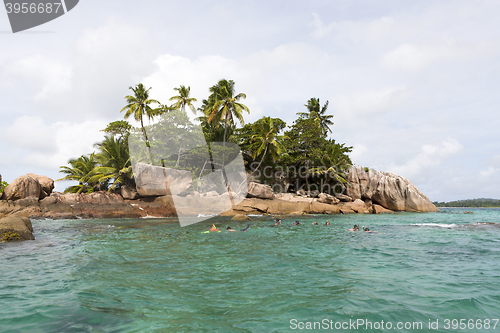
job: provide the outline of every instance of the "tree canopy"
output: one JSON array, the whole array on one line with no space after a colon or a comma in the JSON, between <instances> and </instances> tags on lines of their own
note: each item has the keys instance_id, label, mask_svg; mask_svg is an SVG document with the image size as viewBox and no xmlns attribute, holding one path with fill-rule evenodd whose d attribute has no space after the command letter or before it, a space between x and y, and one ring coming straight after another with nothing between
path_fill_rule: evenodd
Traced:
<instances>
[{"instance_id":1,"label":"tree canopy","mask_svg":"<svg viewBox=\"0 0 500 333\"><path fill-rule=\"evenodd\" d=\"M221 79L207 90L209 94L197 110L193 104L198 100L190 95L191 87L182 85L173 89L178 94L169 99L173 104L168 106L150 97L150 90L141 83L129 88L134 93L125 97L127 104L121 109L126 119L132 116L141 126L135 129L127 120L112 121L103 131L107 134L104 140L95 144L96 152L69 160L67 166L62 166L60 172L66 175L59 180L75 181L79 184L68 187L66 191L79 193L100 190L119 191L122 185L135 186L132 164L141 161L140 156L154 164L172 168L185 168L190 165L193 176L199 176L204 172L207 156L203 146L209 144L210 156L221 161L222 165L234 157L235 151L230 144L236 144L243 154L247 171L262 182L270 184L283 181L276 171L286 170L286 180L295 191L305 183L308 188L312 185L325 190L326 186L346 183L345 172L352 164L349 154L353 148L327 137L331 132L333 115L327 114L328 100L322 107L318 98L310 98L305 105L307 112L297 112L298 117L289 127L282 119L265 116L252 123L245 124L243 115L250 112L249 108L240 102L247 97L245 93L236 93L234 80ZM129 152L129 143L138 140L146 143L144 151ZM186 112L186 108L199 115L196 119L199 125L192 122ZM143 119L156 120L146 126ZM130 160L133 155L137 160ZM222 145L214 144L222 141Z\"/></svg>"}]
</instances>

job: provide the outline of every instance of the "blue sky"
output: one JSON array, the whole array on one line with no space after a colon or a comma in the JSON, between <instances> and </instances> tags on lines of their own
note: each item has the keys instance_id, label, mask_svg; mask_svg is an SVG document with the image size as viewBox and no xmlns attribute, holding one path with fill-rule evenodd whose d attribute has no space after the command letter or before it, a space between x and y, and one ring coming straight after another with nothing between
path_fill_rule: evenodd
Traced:
<instances>
[{"instance_id":1,"label":"blue sky","mask_svg":"<svg viewBox=\"0 0 500 333\"><path fill-rule=\"evenodd\" d=\"M247 94L246 102L252 113L245 119L252 122L265 115L282 118L290 125L310 97L318 97L323 104L328 99L330 113L334 115L333 138L353 146L352 160L356 164L396 173L408 178L432 200L448 200L481 197L500 198L500 133L500 93L500 3L496 1L211 1L104 1L84 0L70 12L53 21L22 33L11 34L6 12L0 9L0 153L0 174L9 182L22 174L33 172L59 179L58 169L70 158L94 151L91 145L102 138L101 130L111 121L122 119L121 109L129 86L142 82L151 87L153 97L165 103L174 93L173 88L182 84L191 86L192 94L200 101L208 96L208 88L222 78L236 80L236 90ZM64 190L66 183L58 183L56 189Z\"/></svg>"}]
</instances>

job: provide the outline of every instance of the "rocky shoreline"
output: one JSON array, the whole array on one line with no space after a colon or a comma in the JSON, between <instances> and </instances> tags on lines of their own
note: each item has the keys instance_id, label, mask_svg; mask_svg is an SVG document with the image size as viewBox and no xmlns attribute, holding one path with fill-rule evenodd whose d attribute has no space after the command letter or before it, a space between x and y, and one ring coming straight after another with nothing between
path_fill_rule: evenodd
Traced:
<instances>
[{"instance_id":1,"label":"rocky shoreline","mask_svg":"<svg viewBox=\"0 0 500 333\"><path fill-rule=\"evenodd\" d=\"M346 188L346 194L331 195L317 191L274 194L270 186L251 182L247 197L231 209L225 211L218 206L225 194L227 201L227 193L220 195L215 192L202 200L207 204L206 214L229 216L241 220L248 219L247 215L258 214L282 216L284 215L299 216L310 214L369 214L390 213L399 211L420 212L432 212L438 210L423 193L403 177L358 166L350 169L347 176L349 184ZM187 202L186 206L174 205L174 199L179 199L172 195L140 197L132 200L116 193L98 192L87 194L74 194L54 192L54 181L47 177L31 174L17 178L5 189L0 201L0 235L18 234L20 239L34 239L31 233L31 223L26 224L26 218L38 219L115 218L176 217L178 212L184 215L189 214L189 197L175 202Z\"/></svg>"}]
</instances>

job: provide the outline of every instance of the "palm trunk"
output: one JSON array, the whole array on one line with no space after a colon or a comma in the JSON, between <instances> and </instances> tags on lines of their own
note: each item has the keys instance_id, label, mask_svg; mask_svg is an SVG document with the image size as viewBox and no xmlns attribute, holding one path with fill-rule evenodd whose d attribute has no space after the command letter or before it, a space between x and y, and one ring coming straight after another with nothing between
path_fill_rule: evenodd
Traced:
<instances>
[{"instance_id":1,"label":"palm trunk","mask_svg":"<svg viewBox=\"0 0 500 333\"><path fill-rule=\"evenodd\" d=\"M143 134L145 139L146 145L148 152L148 154L150 158L150 163L153 164L153 157L151 152L150 145L145 128L143 124L143 118L141 114L141 126Z\"/></svg>"},{"instance_id":2,"label":"palm trunk","mask_svg":"<svg viewBox=\"0 0 500 333\"><path fill-rule=\"evenodd\" d=\"M229 113L226 113L225 121L225 125L223 141L223 151L222 166L222 170L223 180L226 185L226 186L232 206L232 208L235 208L236 204L235 206L234 200L227 176L225 169L225 155L226 137L227 133L228 117Z\"/></svg>"},{"instance_id":3,"label":"palm trunk","mask_svg":"<svg viewBox=\"0 0 500 333\"><path fill-rule=\"evenodd\" d=\"M268 148L268 146L270 145L266 144L266 147L264 151L263 156L261 160L255 170L250 173L244 180L240 185L237 190L238 191L239 191L242 185L246 182L248 182L248 178L254 173L258 170L261 165L262 164L267 152Z\"/></svg>"}]
</instances>

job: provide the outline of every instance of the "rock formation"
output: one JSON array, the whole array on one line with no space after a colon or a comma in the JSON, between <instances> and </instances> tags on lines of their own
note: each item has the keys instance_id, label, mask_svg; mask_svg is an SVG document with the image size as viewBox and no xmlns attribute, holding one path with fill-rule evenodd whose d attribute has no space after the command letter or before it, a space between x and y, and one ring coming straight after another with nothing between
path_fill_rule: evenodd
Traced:
<instances>
[{"instance_id":1,"label":"rock formation","mask_svg":"<svg viewBox=\"0 0 500 333\"><path fill-rule=\"evenodd\" d=\"M271 186L254 182L250 182L249 184L248 182L248 197L258 198L265 199L273 199L274 195L274 193L271 187Z\"/></svg>"},{"instance_id":2,"label":"rock formation","mask_svg":"<svg viewBox=\"0 0 500 333\"><path fill-rule=\"evenodd\" d=\"M31 197L38 199L40 198L41 188L40 184L37 179L27 175L17 178L5 188L1 199L8 200L17 200L26 198Z\"/></svg>"},{"instance_id":3,"label":"rock formation","mask_svg":"<svg viewBox=\"0 0 500 333\"><path fill-rule=\"evenodd\" d=\"M425 212L432 212L439 211L431 201L410 182L406 179L400 176L387 172L382 172L371 169L367 171L361 166L352 166L347 173L347 178L349 185L346 189L346 194L353 199L371 200L372 202L392 211Z\"/></svg>"},{"instance_id":4,"label":"rock formation","mask_svg":"<svg viewBox=\"0 0 500 333\"><path fill-rule=\"evenodd\" d=\"M13 200L13 201L22 199L31 198L42 199L46 197L51 194L54 188L54 181L46 176L42 176L31 173L29 174L16 178L13 182L6 187L2 196L1 195L1 199L6 200Z\"/></svg>"},{"instance_id":5,"label":"rock formation","mask_svg":"<svg viewBox=\"0 0 500 333\"><path fill-rule=\"evenodd\" d=\"M32 233L33 231L31 222L28 218L20 216L8 216L10 217L0 218L0 241L34 240L35 239Z\"/></svg>"},{"instance_id":6,"label":"rock formation","mask_svg":"<svg viewBox=\"0 0 500 333\"><path fill-rule=\"evenodd\" d=\"M176 212L173 203L168 203L161 200L162 197L156 198L143 198L136 200L124 200L120 195L106 192L96 192L88 194L84 193L80 194L65 194L56 192L39 201L35 197L27 198L15 201L6 200L0 201L0 218L14 215L35 218L62 219L91 218L137 218L150 216L153 217L164 217L175 216Z\"/></svg>"},{"instance_id":7,"label":"rock formation","mask_svg":"<svg viewBox=\"0 0 500 333\"><path fill-rule=\"evenodd\" d=\"M165 168L141 163L137 163L134 171L137 191L141 197L171 195L177 195L188 189L191 185L192 181L192 174L188 171Z\"/></svg>"},{"instance_id":8,"label":"rock formation","mask_svg":"<svg viewBox=\"0 0 500 333\"><path fill-rule=\"evenodd\" d=\"M55 187L54 182L55 181L50 178L42 175L37 175L32 173L28 173L27 176L29 176L35 179L39 182L41 188L40 195L40 199L42 199L51 194Z\"/></svg>"},{"instance_id":9,"label":"rock formation","mask_svg":"<svg viewBox=\"0 0 500 333\"><path fill-rule=\"evenodd\" d=\"M121 197L122 195L123 199L133 200L138 198L139 197L139 193L137 192L136 188L126 185L122 185L120 189Z\"/></svg>"}]
</instances>

